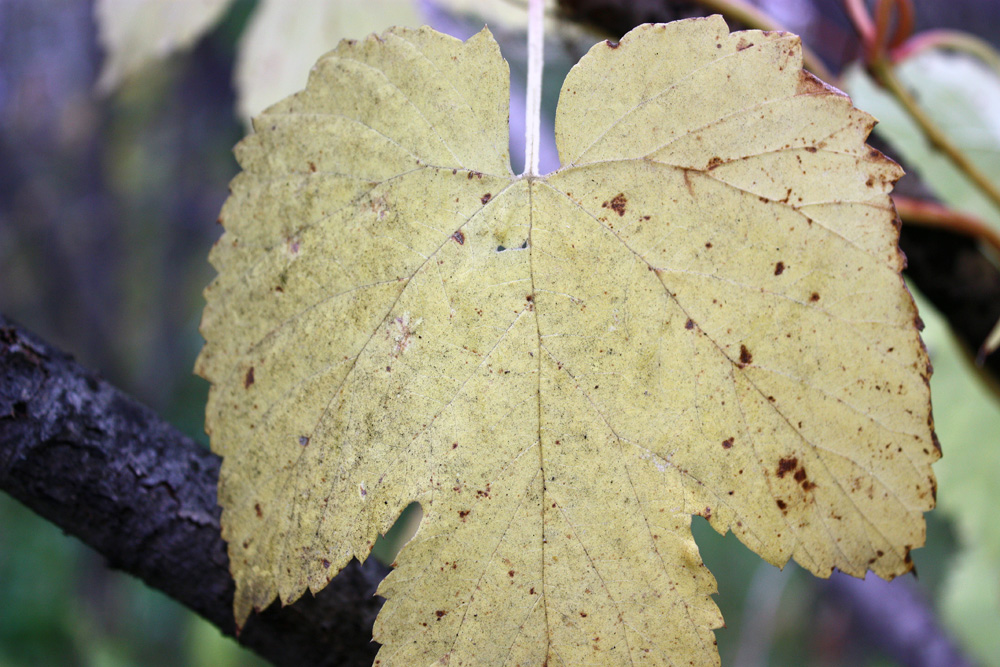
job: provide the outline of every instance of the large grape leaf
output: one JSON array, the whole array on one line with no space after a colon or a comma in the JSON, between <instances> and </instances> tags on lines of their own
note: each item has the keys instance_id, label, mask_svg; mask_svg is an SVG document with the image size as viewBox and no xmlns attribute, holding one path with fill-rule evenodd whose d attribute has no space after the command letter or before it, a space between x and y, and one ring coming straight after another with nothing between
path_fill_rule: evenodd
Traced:
<instances>
[{"instance_id":1,"label":"large grape leaf","mask_svg":"<svg viewBox=\"0 0 1000 667\"><path fill-rule=\"evenodd\" d=\"M691 514L700 514L776 565L793 559L822 577L834 570L891 577L911 569L909 550L924 541L923 512L933 507L932 462L939 456L930 416L927 358L918 335L916 309L904 285L889 191L901 170L863 143L875 121L802 69L799 38L785 33L729 32L721 17L638 27L617 44L598 43L570 73L563 86L555 124L562 168L546 177L512 175L507 150L508 70L487 30L462 43L428 29L398 30L342 44L318 62L304 91L268 109L236 151L242 168L220 217L227 230L211 254L219 275L208 291L198 372L213 382L207 421L214 449L224 457L219 491L241 623L254 610L322 588L351 557L363 558L408 502L420 501L425 518L379 591L388 599L375 627L380 665L717 664L712 630L723 622L710 596L716 588L690 534Z\"/></svg>"}]
</instances>

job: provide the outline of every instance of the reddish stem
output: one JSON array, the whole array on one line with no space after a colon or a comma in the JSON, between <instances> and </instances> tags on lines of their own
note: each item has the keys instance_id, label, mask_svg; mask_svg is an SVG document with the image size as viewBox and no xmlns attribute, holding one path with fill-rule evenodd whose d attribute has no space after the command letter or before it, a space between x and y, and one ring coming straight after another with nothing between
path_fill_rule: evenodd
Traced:
<instances>
[{"instance_id":1,"label":"reddish stem","mask_svg":"<svg viewBox=\"0 0 1000 667\"><path fill-rule=\"evenodd\" d=\"M975 216L954 210L935 202L894 195L893 200L901 220L906 224L914 224L942 229L966 236L972 237L988 245L1000 255L1000 234L994 227Z\"/></svg>"}]
</instances>

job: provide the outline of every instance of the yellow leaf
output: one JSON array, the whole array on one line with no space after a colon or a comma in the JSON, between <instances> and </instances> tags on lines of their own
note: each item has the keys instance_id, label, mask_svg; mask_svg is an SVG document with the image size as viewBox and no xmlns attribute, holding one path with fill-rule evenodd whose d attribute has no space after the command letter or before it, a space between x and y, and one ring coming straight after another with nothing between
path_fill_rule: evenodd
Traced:
<instances>
[{"instance_id":1,"label":"yellow leaf","mask_svg":"<svg viewBox=\"0 0 1000 667\"><path fill-rule=\"evenodd\" d=\"M379 591L388 599L375 627L380 665L601 665L718 663L712 630L723 622L710 596L716 589L690 534L691 514L700 514L775 565L793 559L821 577L839 570L890 577L910 570L909 550L924 541L923 512L933 507L932 462L939 456L930 421L927 359L915 326L916 310L903 282L889 190L902 171L863 143L875 121L801 69L800 39L785 33L729 32L721 17L637 27L618 44L600 43L568 74L555 121L562 168L546 177L514 177L507 156L508 70L487 30L463 43L425 28L344 42L315 66L306 90L268 109L236 151L243 170L221 215L226 231L211 256L220 274L208 291L198 372L213 382L207 421L214 449L224 457L220 495L241 624L252 610L321 589L352 557L363 558L407 503L420 501L425 518Z\"/></svg>"},{"instance_id":2,"label":"yellow leaf","mask_svg":"<svg viewBox=\"0 0 1000 667\"><path fill-rule=\"evenodd\" d=\"M233 0L97 0L95 7L95 20L98 26L100 41L107 54L98 83L98 90L109 92L150 62L190 46L222 16Z\"/></svg>"}]
</instances>

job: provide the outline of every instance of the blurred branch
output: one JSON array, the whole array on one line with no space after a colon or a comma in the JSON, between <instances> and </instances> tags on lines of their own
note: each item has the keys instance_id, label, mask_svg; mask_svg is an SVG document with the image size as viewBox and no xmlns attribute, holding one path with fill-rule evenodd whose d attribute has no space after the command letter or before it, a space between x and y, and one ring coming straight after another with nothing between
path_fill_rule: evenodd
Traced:
<instances>
[{"instance_id":1,"label":"blurred branch","mask_svg":"<svg viewBox=\"0 0 1000 667\"><path fill-rule=\"evenodd\" d=\"M824 590L840 610L846 611L856 632L864 636L869 643L878 647L894 662L911 667L932 667L943 665L954 667L969 667L973 665L949 637L937 619L932 607L915 584L917 578L908 576L900 577L890 582L883 580L872 574L862 580L836 571L823 586Z\"/></svg>"},{"instance_id":2,"label":"blurred branch","mask_svg":"<svg viewBox=\"0 0 1000 667\"><path fill-rule=\"evenodd\" d=\"M897 48L892 50L891 57L893 63L898 64L925 51L933 49L940 49L958 52L977 58L1000 75L1000 53L989 43L971 34L954 30L942 29L926 30L915 35Z\"/></svg>"},{"instance_id":3,"label":"blurred branch","mask_svg":"<svg viewBox=\"0 0 1000 667\"><path fill-rule=\"evenodd\" d=\"M910 116L919 126L932 146L948 157L956 167L966 175L999 210L1000 208L1000 189L980 170L919 105L897 76L893 64L886 58L880 57L869 64L869 68L875 77L897 100L906 110Z\"/></svg>"},{"instance_id":4,"label":"blurred branch","mask_svg":"<svg viewBox=\"0 0 1000 667\"><path fill-rule=\"evenodd\" d=\"M844 0L846 9L858 33L864 48L866 65L878 83L892 95L919 127L932 147L945 155L959 171L963 172L996 207L1000 210L1000 187L988 177L982 171L919 104L914 96L897 76L896 65L900 58L890 56L892 50L914 41L909 37L914 25L912 0L877 0L874 20L862 0ZM890 36L890 29L894 16L895 11L896 26Z\"/></svg>"},{"instance_id":5,"label":"blurred branch","mask_svg":"<svg viewBox=\"0 0 1000 667\"><path fill-rule=\"evenodd\" d=\"M952 330L962 343L968 358L975 358L1000 316L1000 270L980 249L979 241L970 237L931 227L903 224L899 245L906 255L908 263L906 273L913 282L947 319ZM983 364L984 378L993 389L1000 390L1000 355L995 354L986 358Z\"/></svg>"},{"instance_id":6,"label":"blurred branch","mask_svg":"<svg viewBox=\"0 0 1000 667\"><path fill-rule=\"evenodd\" d=\"M734 664L744 667L763 667L769 664L771 651L775 638L778 614L783 596L796 568L780 569L769 563L762 561L758 565L752 578L743 609L743 620Z\"/></svg>"},{"instance_id":7,"label":"blurred branch","mask_svg":"<svg viewBox=\"0 0 1000 667\"><path fill-rule=\"evenodd\" d=\"M874 42L876 29L872 18L865 4L865 0L844 0L845 9L851 21L854 25L863 44L870 44Z\"/></svg>"},{"instance_id":8,"label":"blurred branch","mask_svg":"<svg viewBox=\"0 0 1000 667\"><path fill-rule=\"evenodd\" d=\"M943 229L977 239L993 248L1000 258L1000 233L995 228L978 217L955 210L932 201L917 199L900 195L893 195L893 201L900 217L904 224L914 224Z\"/></svg>"},{"instance_id":9,"label":"blurred branch","mask_svg":"<svg viewBox=\"0 0 1000 667\"><path fill-rule=\"evenodd\" d=\"M0 315L0 488L107 557L111 566L130 573L202 615L227 635L235 635L232 607L234 585L229 573L226 546L220 535L216 490L220 459L62 353ZM382 603L373 593L386 570L371 558L366 564L351 563L318 596L306 596L284 609L276 605L251 618L238 636L239 642L278 665L371 665L378 645L370 641L372 623Z\"/></svg>"}]
</instances>

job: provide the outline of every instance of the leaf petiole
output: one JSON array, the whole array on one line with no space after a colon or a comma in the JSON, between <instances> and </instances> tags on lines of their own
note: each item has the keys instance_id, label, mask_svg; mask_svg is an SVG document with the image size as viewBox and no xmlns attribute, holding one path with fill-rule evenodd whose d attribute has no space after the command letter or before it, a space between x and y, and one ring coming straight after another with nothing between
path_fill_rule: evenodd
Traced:
<instances>
[{"instance_id":1,"label":"leaf petiole","mask_svg":"<svg viewBox=\"0 0 1000 667\"><path fill-rule=\"evenodd\" d=\"M540 122L542 87L542 73L544 61L544 0L530 0L528 7L528 59L525 114L525 162L523 176L537 176L539 171Z\"/></svg>"}]
</instances>

